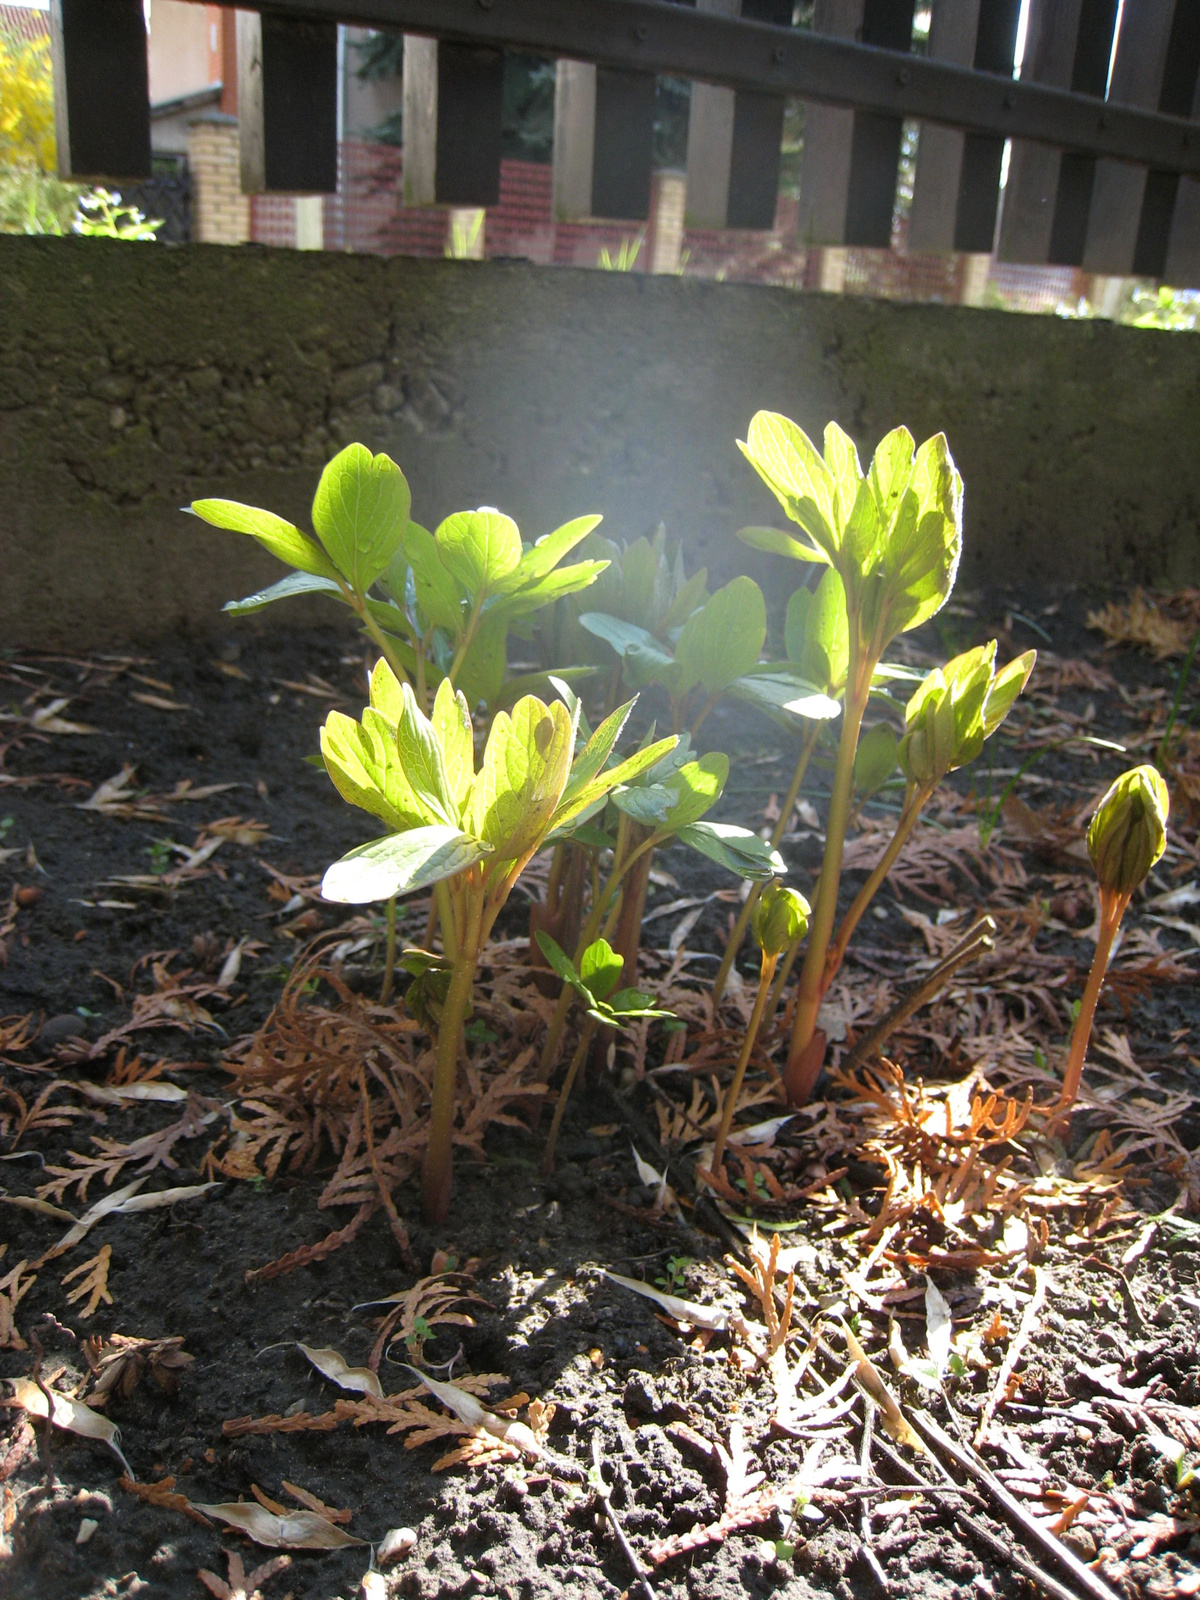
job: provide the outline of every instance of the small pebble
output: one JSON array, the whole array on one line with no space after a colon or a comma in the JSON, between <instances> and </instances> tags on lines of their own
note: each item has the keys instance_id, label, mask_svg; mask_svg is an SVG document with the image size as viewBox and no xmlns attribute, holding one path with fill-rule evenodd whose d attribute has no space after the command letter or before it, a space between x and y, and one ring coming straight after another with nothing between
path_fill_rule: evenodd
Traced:
<instances>
[{"instance_id":1,"label":"small pebble","mask_svg":"<svg viewBox=\"0 0 1200 1600\"><path fill-rule=\"evenodd\" d=\"M387 1593L387 1583L382 1573L373 1569L367 1571L362 1578L359 1592L360 1600L385 1600Z\"/></svg>"},{"instance_id":2,"label":"small pebble","mask_svg":"<svg viewBox=\"0 0 1200 1600\"><path fill-rule=\"evenodd\" d=\"M83 1038L85 1034L85 1025L83 1020L76 1012L60 1014L49 1019L42 1025L37 1041L45 1047L52 1047L72 1038Z\"/></svg>"},{"instance_id":3,"label":"small pebble","mask_svg":"<svg viewBox=\"0 0 1200 1600\"><path fill-rule=\"evenodd\" d=\"M82 1518L80 1524L75 1541L77 1545L87 1544L94 1534L99 1525L97 1520L90 1518Z\"/></svg>"},{"instance_id":4,"label":"small pebble","mask_svg":"<svg viewBox=\"0 0 1200 1600\"><path fill-rule=\"evenodd\" d=\"M414 1529L405 1527L390 1530L384 1537L377 1549L377 1558L379 1562L384 1563L397 1560L411 1552L417 1544L417 1535Z\"/></svg>"}]
</instances>

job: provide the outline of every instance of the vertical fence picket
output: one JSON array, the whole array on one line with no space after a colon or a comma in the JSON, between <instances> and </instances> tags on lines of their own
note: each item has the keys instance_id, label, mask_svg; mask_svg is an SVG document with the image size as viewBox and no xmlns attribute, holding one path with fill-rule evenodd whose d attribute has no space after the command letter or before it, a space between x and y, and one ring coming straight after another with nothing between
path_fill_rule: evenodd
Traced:
<instances>
[{"instance_id":1,"label":"vertical fence picket","mask_svg":"<svg viewBox=\"0 0 1200 1600\"><path fill-rule=\"evenodd\" d=\"M503 85L503 51L492 46L434 40L406 34L403 63L403 185L406 206L441 205L478 208L496 205L499 198Z\"/></svg>"},{"instance_id":2,"label":"vertical fence picket","mask_svg":"<svg viewBox=\"0 0 1200 1600\"><path fill-rule=\"evenodd\" d=\"M602 219L646 221L650 214L655 82L653 74L599 67L585 62L559 60L556 81L553 192L556 218L564 222Z\"/></svg>"},{"instance_id":3,"label":"vertical fence picket","mask_svg":"<svg viewBox=\"0 0 1200 1600\"><path fill-rule=\"evenodd\" d=\"M1007 182L1003 199L998 252L1001 261L1042 264L1049 261L1062 152L1027 140L1012 140ZM1025 50L1021 78L1060 88L1071 87L1081 9L1086 0L1031 0L1028 13Z\"/></svg>"},{"instance_id":4,"label":"vertical fence picket","mask_svg":"<svg viewBox=\"0 0 1200 1600\"><path fill-rule=\"evenodd\" d=\"M1094 179L1082 263L1086 270L1116 277L1133 272L1140 224L1147 193L1148 169L1125 162L1101 160L1094 163ZM1176 0L1144 0L1135 8L1125 7L1113 65L1109 98L1120 104L1157 108L1161 93ZM1194 0L1183 1L1194 7Z\"/></svg>"},{"instance_id":5,"label":"vertical fence picket","mask_svg":"<svg viewBox=\"0 0 1200 1600\"><path fill-rule=\"evenodd\" d=\"M338 81L337 25L241 11L237 13L238 117L242 191L246 193L334 193L337 187Z\"/></svg>"},{"instance_id":6,"label":"vertical fence picket","mask_svg":"<svg viewBox=\"0 0 1200 1600\"><path fill-rule=\"evenodd\" d=\"M1165 278L1171 285L1192 287L1200 283L1200 180L1153 169L1147 175L1134 260L1134 272ZM1159 111L1195 120L1200 112L1200 8L1186 0L1177 0L1158 103Z\"/></svg>"},{"instance_id":7,"label":"vertical fence picket","mask_svg":"<svg viewBox=\"0 0 1200 1600\"><path fill-rule=\"evenodd\" d=\"M128 179L151 177L150 115L146 28L142 0L52 0L50 21L59 176L74 179Z\"/></svg>"},{"instance_id":8,"label":"vertical fence picket","mask_svg":"<svg viewBox=\"0 0 1200 1600\"><path fill-rule=\"evenodd\" d=\"M855 111L851 153L844 242L852 246L886 248L890 245L903 124L902 117L876 112ZM915 0L865 0L861 37L863 43L897 51L911 51Z\"/></svg>"},{"instance_id":9,"label":"vertical fence picket","mask_svg":"<svg viewBox=\"0 0 1200 1600\"><path fill-rule=\"evenodd\" d=\"M691 225L706 228L769 229L774 226L779 179L785 100L769 93L740 92L696 82L692 87L688 129L686 218ZM781 26L790 25L793 11L791 0L697 0L697 8Z\"/></svg>"},{"instance_id":10,"label":"vertical fence picket","mask_svg":"<svg viewBox=\"0 0 1200 1600\"><path fill-rule=\"evenodd\" d=\"M960 185L966 136L960 130L932 123L922 123L919 135L908 241L910 251L942 253L954 250ZM932 10L928 50L931 58L966 67L972 66L975 55L981 0L935 0Z\"/></svg>"},{"instance_id":11,"label":"vertical fence picket","mask_svg":"<svg viewBox=\"0 0 1200 1600\"><path fill-rule=\"evenodd\" d=\"M855 124L854 110L806 101L798 215L798 232L801 243L809 245L840 245L845 243L849 183ZM854 40L862 29L865 0L816 0L813 21L813 31Z\"/></svg>"}]
</instances>

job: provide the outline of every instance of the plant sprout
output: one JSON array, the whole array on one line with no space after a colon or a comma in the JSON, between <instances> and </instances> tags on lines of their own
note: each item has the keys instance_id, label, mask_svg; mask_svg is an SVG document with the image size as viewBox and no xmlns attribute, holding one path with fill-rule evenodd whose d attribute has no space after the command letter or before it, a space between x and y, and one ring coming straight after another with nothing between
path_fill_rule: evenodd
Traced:
<instances>
[{"instance_id":1,"label":"plant sprout","mask_svg":"<svg viewBox=\"0 0 1200 1600\"><path fill-rule=\"evenodd\" d=\"M432 533L410 518L411 494L402 471L389 457L352 443L329 462L322 472L311 509L315 539L275 513L224 499L199 499L188 509L211 525L249 535L295 571L263 591L224 606L234 617L254 613L281 599L308 593L326 594L351 609L400 682L412 681L420 710L427 712L432 692L444 678L463 691L472 709L482 702L494 711L504 694L510 702L537 684L505 680L508 627L552 602L589 585L606 568L604 560L559 564L601 521L597 516L579 518L528 546L513 519L490 507L450 515Z\"/></svg>"},{"instance_id":2,"label":"plant sprout","mask_svg":"<svg viewBox=\"0 0 1200 1600\"><path fill-rule=\"evenodd\" d=\"M538 934L538 942L550 966L564 981L565 991L572 991L584 1002L587 1020L567 1070L554 1112L543 1161L543 1171L549 1175L553 1170L555 1149L565 1110L576 1078L599 1026L617 1030L632 1020L673 1017L673 1012L654 1008L650 994L631 988L617 989L625 963L622 957L602 938L591 943L583 952L578 968L552 938L543 932Z\"/></svg>"},{"instance_id":3,"label":"plant sprout","mask_svg":"<svg viewBox=\"0 0 1200 1600\"><path fill-rule=\"evenodd\" d=\"M423 1204L430 1221L443 1221L449 1209L459 1056L480 952L523 869L555 829L565 826L674 748L674 737L656 742L605 771L605 766L632 707L628 704L606 720L573 760L578 721L560 701L548 705L528 695L493 720L478 771L467 699L446 680L439 687L430 719L419 709L412 689L381 660L370 677L370 702L360 721L331 711L322 730L320 753L341 796L386 823L388 834L350 852L326 871L321 892L330 901L360 905L433 887L449 974L437 1029L430 1132L422 1172Z\"/></svg>"},{"instance_id":4,"label":"plant sprout","mask_svg":"<svg viewBox=\"0 0 1200 1600\"><path fill-rule=\"evenodd\" d=\"M833 568L845 591L847 623L847 670L842 722L826 830L826 847L813 910L809 941L798 988L785 1082L792 1103L803 1103L823 1062L823 1040L817 1038L817 1020L830 941L833 934L845 836L853 801L855 760L861 727L876 670L891 639L924 623L942 607L952 590L961 550L962 483L942 433L916 448L907 428L895 429L880 442L868 473L862 472L854 442L834 423L827 425L823 456L796 424L777 414L760 412L753 418L742 450L805 537L801 540L771 528L744 528L739 536L752 546Z\"/></svg>"},{"instance_id":5,"label":"plant sprout","mask_svg":"<svg viewBox=\"0 0 1200 1600\"><path fill-rule=\"evenodd\" d=\"M1096 1007L1117 932L1132 895L1164 853L1170 799L1166 784L1154 766L1144 764L1121 775L1101 799L1088 827L1087 844L1099 885L1099 935L1083 998L1073 1028L1057 1111L1067 1111L1077 1100Z\"/></svg>"},{"instance_id":6,"label":"plant sprout","mask_svg":"<svg viewBox=\"0 0 1200 1600\"><path fill-rule=\"evenodd\" d=\"M759 985L752 1013L726 1097L712 1158L711 1170L714 1176L719 1174L733 1117L747 1067L763 1018L777 962L782 951L797 944L805 935L811 908L804 897L791 888L772 881L763 891L754 910L752 926L761 954Z\"/></svg>"}]
</instances>

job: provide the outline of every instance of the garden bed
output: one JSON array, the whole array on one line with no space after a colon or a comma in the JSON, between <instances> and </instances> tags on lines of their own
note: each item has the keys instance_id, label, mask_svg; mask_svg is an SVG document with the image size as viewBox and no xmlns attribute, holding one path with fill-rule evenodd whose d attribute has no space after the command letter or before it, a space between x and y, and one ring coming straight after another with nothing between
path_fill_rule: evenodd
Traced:
<instances>
[{"instance_id":1,"label":"garden bed","mask_svg":"<svg viewBox=\"0 0 1200 1600\"><path fill-rule=\"evenodd\" d=\"M390 1528L415 1529L416 1548L385 1569L390 1591L410 1595L622 1594L635 1580L587 1475L596 1438L619 1523L661 1597L812 1593L1017 1594L1028 1584L1008 1550L1082 1596L1081 1580L1003 1512L992 1488L902 1441L922 1407L970 1439L999 1380L1002 1390L983 1454L1022 1507L1127 1596L1200 1594L1200 1499L1182 1481L1200 1453L1200 1146L1197 960L1198 807L1175 789L1170 850L1133 906L1100 1014L1082 1104L1064 1144L1014 1145L1011 1169L976 1151L991 1184L978 1208L963 1164L974 1067L1017 1108L1029 1086L1046 1098L1094 947L1094 894L1079 821L1118 770L1153 758L1169 716L1180 659L1105 648L1076 592L1054 597L958 596L933 626L903 641L918 665L999 635L1002 658L1036 644L1043 658L998 747L941 791L852 947L825 1023L859 1032L985 908L999 924L995 949L892 1037L887 1053L940 1104L945 1170L919 1168L898 1085L868 1074L837 1086L745 1157L745 1185L764 1223L787 1221L778 1286L794 1271L794 1321L826 1315L813 1371L838 1379L849 1325L903 1407L902 1427L880 1410L864 1446L862 1406L789 1427L764 1354L779 1300L749 1292L724 1261L750 1262L746 1241L694 1177L699 1150L688 1124L713 1073L727 1077L752 996L751 963L714 1020L704 992L737 900L735 878L682 847L656 856L640 978L688 1024L668 1047L637 1032L568 1110L554 1176L540 1174L547 1119L518 1095L486 1137L486 1159L459 1159L449 1223L425 1228L411 1184L322 1257L277 1270L358 1213L316 1206L335 1163L327 1148L267 1179L268 1146L239 1136L254 1120L244 1046L284 999L293 1020L326 1006L370 1050L389 1048L389 1015L376 1005L384 921L318 901L321 869L376 831L304 760L331 705L356 715L366 695L363 651L350 633L233 632L136 657L11 656L2 661L1 789L0 1180L8 1198L42 1196L75 1216L142 1176L142 1192L213 1185L170 1206L99 1219L85 1241L40 1262L69 1223L21 1206L0 1206L0 1373L87 1396L89 1363L119 1353L111 1337L182 1341L188 1364L146 1346L132 1352L107 1403L140 1496L102 1445L6 1411L0 1443L0 1568L12 1597L199 1596L198 1568L229 1577L222 1549L240 1551L247 1571L273 1556L193 1509L264 1496L299 1511L289 1485L351 1515L349 1534L376 1544ZM541 1460L464 1435L427 1394L379 1413L320 1374L296 1342L367 1365L386 1307L364 1305L425 1280L444 1297L406 1303L408 1341L376 1361L385 1396L420 1389L401 1359L498 1377L481 1395L494 1408L516 1394L546 1453ZM480 1068L525 1049L548 1004L524 962L527 899L507 908L469 1047ZM765 720L718 707L700 743L730 753L733 771L716 816L759 827L784 792L795 757ZM356 1593L371 1554L364 1544L294 1555L263 1592L322 1600ZM733 1330L679 1329L605 1270L736 1312ZM942 1374L951 1406L914 1378L944 1300L957 1341ZM782 849L806 889L821 861L816 815L801 807ZM877 855L886 813L866 807L847 864ZM114 1091L138 1083L182 1087L187 1100L123 1099ZM401 931L420 945L427 911L419 898ZM737 1483L739 1435L762 1482ZM111 1299L79 1296L85 1262ZM764 1119L783 1110L756 1065ZM1196 782L1200 747L1188 732L1181 759ZM634 1150L670 1187L641 1181ZM413 1405L434 1414L421 1443ZM440 1323L436 1303L471 1320Z\"/></svg>"}]
</instances>

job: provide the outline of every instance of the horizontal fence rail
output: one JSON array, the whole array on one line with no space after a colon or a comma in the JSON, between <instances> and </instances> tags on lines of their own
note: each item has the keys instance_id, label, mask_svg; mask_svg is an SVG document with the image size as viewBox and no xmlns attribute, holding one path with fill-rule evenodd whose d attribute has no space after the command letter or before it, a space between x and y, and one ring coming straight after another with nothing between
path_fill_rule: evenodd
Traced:
<instances>
[{"instance_id":1,"label":"horizontal fence rail","mask_svg":"<svg viewBox=\"0 0 1200 1600\"><path fill-rule=\"evenodd\" d=\"M889 245L904 121L920 123L910 245L925 250L990 252L996 232L1006 144L1011 154L998 239L1001 258L1160 276L1170 267L1175 283L1200 282L1200 0L1102 0L1030 0L1022 77L1012 75L1020 0L934 0L927 54L912 51L914 0L817 0L812 29L787 26L792 7L783 0L264 0L239 25L244 188L327 193L336 164L336 23L394 30L405 34L405 195L411 204L493 205L498 188L502 51L523 50L558 61L554 200L559 218L645 217L650 189L653 84L656 74L694 81L688 157L688 210L703 226L771 227L785 101L807 102L801 177L800 241L809 245ZM68 176L140 177L148 173L149 123L140 0L51 0L61 141Z\"/></svg>"}]
</instances>

